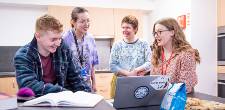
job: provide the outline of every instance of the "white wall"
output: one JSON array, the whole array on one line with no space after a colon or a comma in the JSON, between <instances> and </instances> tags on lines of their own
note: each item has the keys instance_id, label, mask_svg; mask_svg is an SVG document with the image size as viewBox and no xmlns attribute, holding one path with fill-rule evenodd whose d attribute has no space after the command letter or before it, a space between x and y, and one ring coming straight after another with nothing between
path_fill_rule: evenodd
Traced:
<instances>
[{"instance_id":1,"label":"white wall","mask_svg":"<svg viewBox=\"0 0 225 110\"><path fill-rule=\"evenodd\" d=\"M0 26L0 33L3 35L0 37L6 36L11 39L9 43L8 39L4 39L0 41L0 46L3 45L23 45L25 44L32 39L34 30L35 21L37 17L45 13L47 13L47 5L54 5L75 6L95 7L108 8L114 8L135 9L144 10L147 12L153 8L152 0L120 0L84 0L86 1L80 0L65 0L61 1L55 0L0 0L0 15L1 17L0 24L5 24ZM144 26L143 39L150 41L149 39L151 35L151 31L149 31L149 17L147 13L146 12L144 19ZM14 24L16 25L8 25L9 21L11 23L9 24ZM12 33L11 31L13 26L14 29ZM16 21L15 19L16 16Z\"/></svg>"},{"instance_id":2,"label":"white wall","mask_svg":"<svg viewBox=\"0 0 225 110\"><path fill-rule=\"evenodd\" d=\"M118 8L135 9L148 10L152 10L153 8L152 1L154 0L0 0L0 3L9 3L26 4L44 5L56 5L73 6L78 6L93 7L110 8Z\"/></svg>"},{"instance_id":3,"label":"white wall","mask_svg":"<svg viewBox=\"0 0 225 110\"><path fill-rule=\"evenodd\" d=\"M47 13L47 7L41 6L34 6L16 5L12 5L0 4L0 14L1 18L0 23L0 34L1 32L0 41L0 46L21 46L27 44L33 37L33 35L35 27L35 22L37 18L45 13Z\"/></svg>"},{"instance_id":4,"label":"white wall","mask_svg":"<svg viewBox=\"0 0 225 110\"><path fill-rule=\"evenodd\" d=\"M150 19L151 23L150 21L151 31L152 31L153 26L154 22L155 22L159 19L166 17L172 17L176 19L177 19L178 16L183 15L189 13L190 13L190 0L155 0L155 2L153 4L155 8L151 12L149 16L150 16ZM188 31L184 33L186 33L187 40L190 41L191 38L189 34L190 32L190 26L187 26L185 31ZM153 35L152 38L150 41L153 42Z\"/></svg>"},{"instance_id":5,"label":"white wall","mask_svg":"<svg viewBox=\"0 0 225 110\"><path fill-rule=\"evenodd\" d=\"M217 27L216 23L217 19L217 15L216 0L191 0L191 27L192 31L191 34L192 38L191 43L193 47L198 49L200 53L202 62L199 66L198 65L197 71L199 78L199 83L196 88L197 91L199 91L210 94L215 95L217 95L217 37L216 39L217 31Z\"/></svg>"},{"instance_id":6,"label":"white wall","mask_svg":"<svg viewBox=\"0 0 225 110\"><path fill-rule=\"evenodd\" d=\"M150 11L146 11L144 14L143 19L143 31L142 29L143 33L143 38L142 39L146 41L150 44L152 43L152 31L151 27L152 29L151 25L148 24L151 24L150 15Z\"/></svg>"},{"instance_id":7,"label":"white wall","mask_svg":"<svg viewBox=\"0 0 225 110\"><path fill-rule=\"evenodd\" d=\"M216 60L217 56L216 49L217 51L216 42L216 8L216 1L214 0L157 0L154 5L154 9L150 14L151 23L151 27L153 27L153 23L157 20L164 17L172 17L176 19L180 15L190 13L190 25L188 25L185 31L186 36L188 41L190 42L193 47L199 50L201 58L202 61L200 65L197 66L198 83L196 87L195 86L195 90L204 93L217 96L217 73L216 69L217 65L216 63L217 59ZM150 40L153 41L153 38Z\"/></svg>"}]
</instances>

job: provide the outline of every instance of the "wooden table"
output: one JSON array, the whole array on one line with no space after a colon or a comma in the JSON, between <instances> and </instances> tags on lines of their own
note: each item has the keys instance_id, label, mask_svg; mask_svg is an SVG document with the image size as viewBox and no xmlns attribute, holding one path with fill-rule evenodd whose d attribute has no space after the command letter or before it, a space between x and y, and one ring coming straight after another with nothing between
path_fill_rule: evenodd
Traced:
<instances>
[{"instance_id":1,"label":"wooden table","mask_svg":"<svg viewBox=\"0 0 225 110\"><path fill-rule=\"evenodd\" d=\"M115 110L115 108L114 108L104 100L102 100L99 104L95 105L97 106L93 108L81 108L65 107L18 107L18 109L16 110ZM215 101L223 103L225 103L225 98L222 98L218 97L205 94L197 92L189 94L188 93L188 97L192 97L202 99L204 100ZM159 110L160 107L158 106L150 106L148 107L139 107L135 108L123 109L118 109L121 110Z\"/></svg>"},{"instance_id":2,"label":"wooden table","mask_svg":"<svg viewBox=\"0 0 225 110\"><path fill-rule=\"evenodd\" d=\"M97 104L94 108L85 108L71 107L23 107L19 106L16 110L115 110L113 107L104 100L101 101L101 102ZM17 104L19 105L22 103Z\"/></svg>"},{"instance_id":3,"label":"wooden table","mask_svg":"<svg viewBox=\"0 0 225 110\"><path fill-rule=\"evenodd\" d=\"M218 97L205 94L197 92L193 92L195 93L188 94L188 98L189 97L197 98L205 100L214 101L218 102L225 103L225 98L222 98ZM159 110L160 108L160 106L150 106L148 107L140 107L136 108L122 109L118 109L121 110Z\"/></svg>"}]
</instances>

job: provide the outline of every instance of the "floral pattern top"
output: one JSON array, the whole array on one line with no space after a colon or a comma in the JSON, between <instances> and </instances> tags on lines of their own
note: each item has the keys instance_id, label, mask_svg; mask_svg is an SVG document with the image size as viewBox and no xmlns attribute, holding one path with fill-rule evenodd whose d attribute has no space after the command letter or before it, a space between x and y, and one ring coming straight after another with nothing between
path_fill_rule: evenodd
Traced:
<instances>
[{"instance_id":1,"label":"floral pattern top","mask_svg":"<svg viewBox=\"0 0 225 110\"><path fill-rule=\"evenodd\" d=\"M120 70L123 69L130 71L131 71L136 68L141 66L146 69L144 70L149 70L150 72L150 68L151 62L150 63L151 57L151 52L150 47L146 41L142 41L138 39L138 40L132 43L127 43L124 41L120 41L114 44L111 51L110 62L110 66L111 72L116 73Z\"/></svg>"},{"instance_id":2,"label":"floral pattern top","mask_svg":"<svg viewBox=\"0 0 225 110\"><path fill-rule=\"evenodd\" d=\"M195 51L190 50L184 51L183 51L179 53L174 53L171 58L170 62L167 61L169 60L163 61L161 60L163 59L159 59L159 64L157 67L153 67L152 65L151 74L160 75L161 75L162 69L162 64L163 66L164 64L163 69L165 69L166 67L165 65L167 65L167 74L165 75L169 75L171 77L170 80L171 83L177 83L182 82L186 84L186 88L187 92L188 93L192 92L194 87L197 83L198 82L196 72L196 62L194 52Z\"/></svg>"}]
</instances>

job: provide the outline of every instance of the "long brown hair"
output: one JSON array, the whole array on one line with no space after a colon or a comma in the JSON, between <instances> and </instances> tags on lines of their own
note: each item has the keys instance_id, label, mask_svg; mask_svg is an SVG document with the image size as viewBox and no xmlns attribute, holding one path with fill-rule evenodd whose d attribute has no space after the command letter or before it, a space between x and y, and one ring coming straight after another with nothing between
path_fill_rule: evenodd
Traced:
<instances>
[{"instance_id":1,"label":"long brown hair","mask_svg":"<svg viewBox=\"0 0 225 110\"><path fill-rule=\"evenodd\" d=\"M185 35L183 31L176 20L172 18L163 18L165 19L161 19L156 22L153 27L153 33L155 30L155 26L156 24L160 24L164 26L169 30L173 30L174 32L174 36L172 36L172 46L174 53L179 53L183 51L189 51L189 50L193 51L195 55L195 59L197 63L200 63L200 58L199 53L197 49L193 49L192 47L187 40L186 41ZM154 40L153 44L152 48L153 47L152 61L151 61L153 65L154 66L158 66L159 62L158 59L160 59L162 48L162 47L157 44L156 40Z\"/></svg>"}]
</instances>

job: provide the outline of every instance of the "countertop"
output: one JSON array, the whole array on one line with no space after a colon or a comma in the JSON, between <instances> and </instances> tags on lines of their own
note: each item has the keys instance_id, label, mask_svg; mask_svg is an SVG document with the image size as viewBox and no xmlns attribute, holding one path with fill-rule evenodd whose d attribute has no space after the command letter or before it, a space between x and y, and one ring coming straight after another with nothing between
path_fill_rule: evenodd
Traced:
<instances>
[{"instance_id":1,"label":"countertop","mask_svg":"<svg viewBox=\"0 0 225 110\"><path fill-rule=\"evenodd\" d=\"M225 103L225 98L218 97L210 95L204 94L205 93L193 92L195 93L191 93L186 96L191 97L198 98L204 100L214 101L222 103Z\"/></svg>"},{"instance_id":2,"label":"countertop","mask_svg":"<svg viewBox=\"0 0 225 110\"><path fill-rule=\"evenodd\" d=\"M15 72L0 72L0 78L7 77L15 77Z\"/></svg>"},{"instance_id":3,"label":"countertop","mask_svg":"<svg viewBox=\"0 0 225 110\"><path fill-rule=\"evenodd\" d=\"M203 93L196 92L188 94L188 97L198 98L202 100L217 101L215 102L225 103L225 98L222 98L218 97L205 94ZM158 110L161 108L158 106L149 106L147 107L140 107L134 108L136 107L132 108L126 109L120 109L123 110ZM120 110L119 108L118 110Z\"/></svg>"},{"instance_id":4,"label":"countertop","mask_svg":"<svg viewBox=\"0 0 225 110\"><path fill-rule=\"evenodd\" d=\"M15 72L0 72L0 78L7 77L15 77ZM107 73L113 73L110 71L104 71L98 70L97 69L96 74Z\"/></svg>"},{"instance_id":5,"label":"countertop","mask_svg":"<svg viewBox=\"0 0 225 110\"><path fill-rule=\"evenodd\" d=\"M95 72L96 74L101 73L113 73L111 71L107 70L96 70Z\"/></svg>"}]
</instances>

